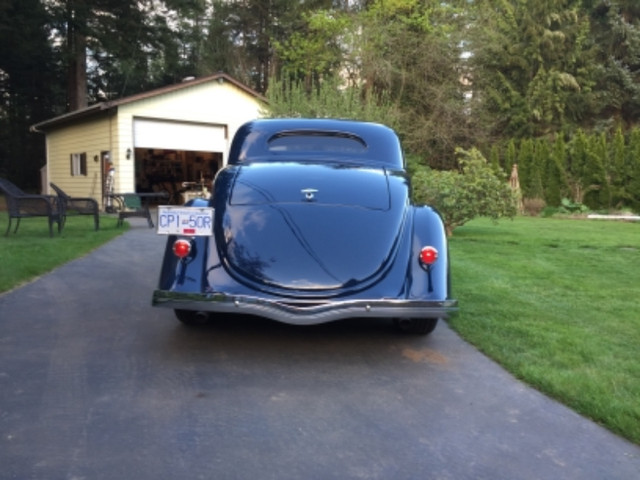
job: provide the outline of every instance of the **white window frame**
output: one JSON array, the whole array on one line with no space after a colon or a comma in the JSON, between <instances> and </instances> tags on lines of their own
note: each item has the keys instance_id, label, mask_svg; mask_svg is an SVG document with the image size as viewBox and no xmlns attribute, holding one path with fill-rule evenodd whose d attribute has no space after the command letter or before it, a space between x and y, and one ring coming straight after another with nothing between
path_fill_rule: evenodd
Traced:
<instances>
[{"instance_id":1,"label":"white window frame","mask_svg":"<svg viewBox=\"0 0 640 480\"><path fill-rule=\"evenodd\" d=\"M71 161L71 176L87 176L87 167L86 152L84 153L72 153L70 157Z\"/></svg>"}]
</instances>

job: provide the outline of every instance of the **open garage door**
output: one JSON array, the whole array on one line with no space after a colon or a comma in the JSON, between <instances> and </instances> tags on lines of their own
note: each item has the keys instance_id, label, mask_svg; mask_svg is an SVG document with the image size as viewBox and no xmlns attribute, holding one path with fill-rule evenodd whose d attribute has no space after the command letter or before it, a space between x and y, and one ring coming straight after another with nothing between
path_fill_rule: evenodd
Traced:
<instances>
[{"instance_id":1,"label":"open garage door","mask_svg":"<svg viewBox=\"0 0 640 480\"><path fill-rule=\"evenodd\" d=\"M226 126L210 124L183 122L153 119L139 119L134 119L134 144L136 148L145 148L196 151L223 152L227 150L227 130Z\"/></svg>"},{"instance_id":2,"label":"open garage door","mask_svg":"<svg viewBox=\"0 0 640 480\"><path fill-rule=\"evenodd\" d=\"M218 169L222 166L223 154L227 149L228 136L226 126L219 125L140 118L135 118L134 123L134 131L136 192L165 191L170 195L170 203L179 204L202 193L206 197L213 178Z\"/></svg>"}]
</instances>

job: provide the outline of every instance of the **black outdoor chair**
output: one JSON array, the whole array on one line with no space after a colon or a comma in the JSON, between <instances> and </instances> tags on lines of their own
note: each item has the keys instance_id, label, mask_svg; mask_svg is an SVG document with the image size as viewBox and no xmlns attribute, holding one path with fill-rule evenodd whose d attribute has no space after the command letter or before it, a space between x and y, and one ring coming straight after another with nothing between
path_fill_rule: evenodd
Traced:
<instances>
[{"instance_id":1,"label":"black outdoor chair","mask_svg":"<svg viewBox=\"0 0 640 480\"><path fill-rule=\"evenodd\" d=\"M9 222L5 235L9 235L13 218L17 220L14 233L17 232L21 219L29 217L47 217L48 219L50 236L53 236L53 224L55 221L58 225L58 232L60 233L63 227L63 208L58 202L56 196L27 194L14 184L6 179L0 178L0 189L5 195L8 210Z\"/></svg>"},{"instance_id":2,"label":"black outdoor chair","mask_svg":"<svg viewBox=\"0 0 640 480\"><path fill-rule=\"evenodd\" d=\"M95 199L87 197L72 197L68 195L59 187L53 183L50 183L50 185L56 193L58 197L58 202L62 207L63 214L62 219L63 225L68 215L92 215L94 218L95 231L99 229L99 205Z\"/></svg>"},{"instance_id":3,"label":"black outdoor chair","mask_svg":"<svg viewBox=\"0 0 640 480\"><path fill-rule=\"evenodd\" d=\"M153 228L154 224L151 217L150 204L155 201L168 198L169 196L167 192L141 192L139 193L118 193L108 194L107 197L113 200L113 211L118 213L118 218L117 227L122 226L125 218L137 217L146 218L149 228Z\"/></svg>"}]
</instances>

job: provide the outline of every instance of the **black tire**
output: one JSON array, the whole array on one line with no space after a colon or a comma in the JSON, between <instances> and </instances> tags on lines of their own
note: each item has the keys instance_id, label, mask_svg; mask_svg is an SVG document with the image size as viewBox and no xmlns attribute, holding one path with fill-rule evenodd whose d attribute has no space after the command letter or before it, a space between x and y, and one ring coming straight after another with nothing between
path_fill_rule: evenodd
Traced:
<instances>
[{"instance_id":1,"label":"black tire","mask_svg":"<svg viewBox=\"0 0 640 480\"><path fill-rule=\"evenodd\" d=\"M404 318L400 319L394 319L394 323L397 329L404 333L426 335L432 332L436 327L438 320L437 318Z\"/></svg>"},{"instance_id":2,"label":"black tire","mask_svg":"<svg viewBox=\"0 0 640 480\"><path fill-rule=\"evenodd\" d=\"M190 326L200 326L208 324L210 321L210 315L204 312L200 312L189 310L182 310L176 309L174 311L175 315L179 321L185 325Z\"/></svg>"}]
</instances>

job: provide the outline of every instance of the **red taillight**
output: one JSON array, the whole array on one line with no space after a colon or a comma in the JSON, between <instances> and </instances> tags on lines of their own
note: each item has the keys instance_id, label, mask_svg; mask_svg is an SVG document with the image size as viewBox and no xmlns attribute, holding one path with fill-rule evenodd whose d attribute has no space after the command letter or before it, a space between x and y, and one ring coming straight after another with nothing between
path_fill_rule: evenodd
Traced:
<instances>
[{"instance_id":1,"label":"red taillight","mask_svg":"<svg viewBox=\"0 0 640 480\"><path fill-rule=\"evenodd\" d=\"M174 242L173 247L173 251L176 256L182 259L188 256L191 251L191 242L187 240L181 239Z\"/></svg>"},{"instance_id":2,"label":"red taillight","mask_svg":"<svg viewBox=\"0 0 640 480\"><path fill-rule=\"evenodd\" d=\"M419 258L422 264L429 266L435 263L438 257L438 252L436 248L430 246L426 246L421 249Z\"/></svg>"}]
</instances>

